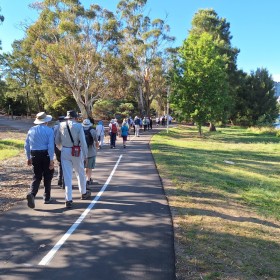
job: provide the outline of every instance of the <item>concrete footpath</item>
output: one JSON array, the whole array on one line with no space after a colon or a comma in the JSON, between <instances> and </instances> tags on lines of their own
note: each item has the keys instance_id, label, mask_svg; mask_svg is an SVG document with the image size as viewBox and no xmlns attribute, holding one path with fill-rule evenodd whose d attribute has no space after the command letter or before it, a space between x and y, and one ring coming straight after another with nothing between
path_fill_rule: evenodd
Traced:
<instances>
[{"instance_id":1,"label":"concrete footpath","mask_svg":"<svg viewBox=\"0 0 280 280\"><path fill-rule=\"evenodd\" d=\"M44 189L40 189L35 201L36 206L34 210L27 207L25 200L10 210L0 215L0 228L1 232L0 251L0 280L54 279L129 280L175 280L175 262L173 238L173 229L170 211L152 155L149 148L150 136L158 130L143 132L140 137L132 136L125 150L122 146L122 139L118 137L116 149L110 149L108 144L98 152L96 168L93 173L95 184L92 188L92 200L80 200L75 174L73 174L74 187L73 192L73 209L65 209L64 200L64 190L56 186L57 180L53 179L52 195L54 202L48 205L43 204L42 195Z\"/></svg>"}]
</instances>

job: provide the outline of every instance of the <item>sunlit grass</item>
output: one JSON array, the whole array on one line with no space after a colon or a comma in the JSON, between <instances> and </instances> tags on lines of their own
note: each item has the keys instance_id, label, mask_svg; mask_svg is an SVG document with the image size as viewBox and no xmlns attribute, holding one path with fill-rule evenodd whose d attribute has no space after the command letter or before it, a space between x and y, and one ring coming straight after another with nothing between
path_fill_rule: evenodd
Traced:
<instances>
[{"instance_id":1,"label":"sunlit grass","mask_svg":"<svg viewBox=\"0 0 280 280\"><path fill-rule=\"evenodd\" d=\"M167 172L172 179L178 178L182 181L193 180L202 184L209 184L229 193L233 192L238 193L245 202L258 207L259 211L280 219L280 211L276 212L276 209L280 210L280 189L279 185L280 165L280 150L279 141L274 135L266 136L259 136L258 132L253 138L252 131L248 136L248 130L242 129L223 129L216 133L206 133L204 138L197 137L197 132L192 129L186 132L181 128L173 129L170 134L163 133L153 137L152 144L153 153L159 165ZM274 199L268 206L265 202L269 198L271 193L273 193ZM261 195L255 196L256 189Z\"/></svg>"},{"instance_id":2,"label":"sunlit grass","mask_svg":"<svg viewBox=\"0 0 280 280\"><path fill-rule=\"evenodd\" d=\"M173 215L176 239L181 248L177 253L176 271L180 279L280 279L280 242L279 237L280 203L280 189L279 185L280 165L280 152L279 139L273 130L247 129L235 127L219 129L215 133L204 130L203 137L199 137L196 128L190 127L180 127L170 129L168 134L164 131L152 137L151 148L161 177L170 179L172 183L166 190Z\"/></svg>"},{"instance_id":3,"label":"sunlit grass","mask_svg":"<svg viewBox=\"0 0 280 280\"><path fill-rule=\"evenodd\" d=\"M20 140L10 139L1 139L0 142L0 160L1 160L16 156L17 155L23 151L24 145L24 141Z\"/></svg>"}]
</instances>

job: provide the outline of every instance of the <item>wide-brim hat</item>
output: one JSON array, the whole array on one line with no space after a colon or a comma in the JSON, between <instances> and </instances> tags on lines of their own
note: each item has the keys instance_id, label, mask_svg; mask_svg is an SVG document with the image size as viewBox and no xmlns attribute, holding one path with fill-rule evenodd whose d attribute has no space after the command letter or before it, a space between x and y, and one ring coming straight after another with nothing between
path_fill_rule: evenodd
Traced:
<instances>
[{"instance_id":1,"label":"wide-brim hat","mask_svg":"<svg viewBox=\"0 0 280 280\"><path fill-rule=\"evenodd\" d=\"M88 128L86 127L91 127L92 125L92 124L89 119L84 119L82 123L82 126Z\"/></svg>"},{"instance_id":2,"label":"wide-brim hat","mask_svg":"<svg viewBox=\"0 0 280 280\"><path fill-rule=\"evenodd\" d=\"M67 114L65 118L63 119L67 119L78 118L78 113L77 115L76 111L72 110L68 111L67 110Z\"/></svg>"},{"instance_id":3,"label":"wide-brim hat","mask_svg":"<svg viewBox=\"0 0 280 280\"><path fill-rule=\"evenodd\" d=\"M39 112L36 116L36 118L34 122L34 124L42 124L48 122L52 120L52 116L50 115L48 115L44 112Z\"/></svg>"}]
</instances>

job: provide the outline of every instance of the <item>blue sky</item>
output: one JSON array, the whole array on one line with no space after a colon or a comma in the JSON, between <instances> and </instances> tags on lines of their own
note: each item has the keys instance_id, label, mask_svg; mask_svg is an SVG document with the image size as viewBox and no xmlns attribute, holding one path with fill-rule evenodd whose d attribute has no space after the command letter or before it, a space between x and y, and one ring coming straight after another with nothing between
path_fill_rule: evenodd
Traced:
<instances>
[{"instance_id":1,"label":"blue sky","mask_svg":"<svg viewBox=\"0 0 280 280\"><path fill-rule=\"evenodd\" d=\"M280 54L279 50L280 42L280 37L278 31L280 24L280 0L148 0L146 11L148 12L151 18L160 18L164 19L167 14L167 20L171 30L170 35L176 37L175 47L181 45L183 40L187 37L188 31L191 27L191 21L195 13L201 8L213 8L217 13L219 17L225 18L230 24L230 30L233 37L231 45L240 49L237 62L239 69L243 69L247 73L258 68L266 68L273 77L275 81L280 81ZM11 51L11 45L14 40L23 38L24 33L20 27L20 23L26 21L30 22L36 19L37 13L27 6L35 0L0 0L1 13L5 16L5 22L0 26L0 37L2 41L2 52L7 52ZM92 3L96 3L110 10L114 11L119 0L81 0L86 8Z\"/></svg>"}]
</instances>

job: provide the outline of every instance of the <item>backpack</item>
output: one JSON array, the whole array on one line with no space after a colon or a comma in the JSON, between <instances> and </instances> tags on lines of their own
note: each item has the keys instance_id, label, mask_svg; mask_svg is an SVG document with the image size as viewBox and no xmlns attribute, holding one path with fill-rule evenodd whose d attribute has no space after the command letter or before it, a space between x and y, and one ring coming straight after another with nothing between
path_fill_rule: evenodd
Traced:
<instances>
[{"instance_id":1,"label":"backpack","mask_svg":"<svg viewBox=\"0 0 280 280\"><path fill-rule=\"evenodd\" d=\"M113 133L117 133L118 132L117 127L117 126L114 122L112 125L111 132Z\"/></svg>"},{"instance_id":2,"label":"backpack","mask_svg":"<svg viewBox=\"0 0 280 280\"><path fill-rule=\"evenodd\" d=\"M90 131L93 129L92 127L90 128L85 130L84 128L84 130L86 142L88 147L91 145L93 145L93 138Z\"/></svg>"}]
</instances>

